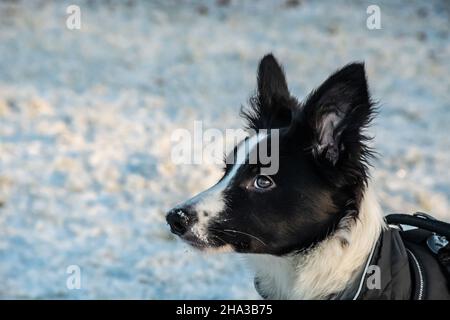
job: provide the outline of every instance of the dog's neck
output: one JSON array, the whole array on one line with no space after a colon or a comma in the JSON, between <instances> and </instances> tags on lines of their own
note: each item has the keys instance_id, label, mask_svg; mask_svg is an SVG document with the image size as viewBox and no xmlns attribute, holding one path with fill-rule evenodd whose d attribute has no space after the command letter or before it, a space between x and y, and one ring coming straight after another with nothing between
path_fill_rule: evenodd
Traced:
<instances>
[{"instance_id":1,"label":"dog's neck","mask_svg":"<svg viewBox=\"0 0 450 320\"><path fill-rule=\"evenodd\" d=\"M259 293L270 299L327 299L339 294L359 280L359 276L363 270L370 253L385 226L380 207L371 189L367 188L361 203L358 219L350 218L345 218L340 222L336 232L318 244L312 249L306 252L282 257L267 255L250 255L249 262L256 271L256 279Z\"/></svg>"}]
</instances>

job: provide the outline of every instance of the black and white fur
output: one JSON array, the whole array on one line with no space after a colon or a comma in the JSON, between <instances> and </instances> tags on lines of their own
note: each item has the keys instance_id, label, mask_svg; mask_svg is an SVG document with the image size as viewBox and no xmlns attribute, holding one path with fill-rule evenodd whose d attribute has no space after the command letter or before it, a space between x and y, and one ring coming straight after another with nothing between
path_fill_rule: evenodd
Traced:
<instances>
[{"instance_id":1,"label":"black and white fur","mask_svg":"<svg viewBox=\"0 0 450 320\"><path fill-rule=\"evenodd\" d=\"M248 159L262 141L271 142L270 130L265 134L251 136L237 146L232 154L235 159L234 164L227 164L222 178L217 184L170 211L166 217L172 231L194 247L209 251L234 251L247 254L250 264L255 268L259 291L267 298L290 299L328 299L354 284L384 227L380 208L368 184L369 177L368 168L372 152L367 143L369 139L364 132L375 112L368 90L364 67L361 63L349 64L332 75L303 101L299 102L290 94L283 70L271 53L264 57L259 64L257 79L257 93L250 100L250 108L242 112L250 129L279 129L279 170L275 175L265 176L260 174L261 164L250 164Z\"/></svg>"}]
</instances>

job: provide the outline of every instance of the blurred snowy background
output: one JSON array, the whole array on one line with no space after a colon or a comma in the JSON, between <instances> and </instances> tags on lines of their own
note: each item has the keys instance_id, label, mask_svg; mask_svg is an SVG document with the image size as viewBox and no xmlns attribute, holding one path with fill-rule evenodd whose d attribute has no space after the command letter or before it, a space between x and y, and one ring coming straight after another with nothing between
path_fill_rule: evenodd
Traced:
<instances>
[{"instance_id":1,"label":"blurred snowy background","mask_svg":"<svg viewBox=\"0 0 450 320\"><path fill-rule=\"evenodd\" d=\"M234 255L203 255L192 250L169 234L164 218L166 209L212 184L221 172L214 165L190 166L174 165L170 160L171 134L176 127L192 129L194 120L203 120L205 128L236 128L242 125L237 113L254 88L257 62L266 53L272 51L284 65L292 92L301 98L339 67L353 60L365 60L373 97L381 102L381 112L371 132L376 135L375 146L380 153L373 176L385 212L423 210L450 221L450 137L448 128L450 124L450 4L446 1L235 1L75 1L0 1L0 298L162 298L256 298L251 275L242 259ZM74 291L66 288L66 267L73 264L81 266L83 288ZM81 9L81 30L67 30L65 23L68 4L78 4ZM367 30L366 24L368 4L378 4L381 9L382 30Z\"/></svg>"}]
</instances>

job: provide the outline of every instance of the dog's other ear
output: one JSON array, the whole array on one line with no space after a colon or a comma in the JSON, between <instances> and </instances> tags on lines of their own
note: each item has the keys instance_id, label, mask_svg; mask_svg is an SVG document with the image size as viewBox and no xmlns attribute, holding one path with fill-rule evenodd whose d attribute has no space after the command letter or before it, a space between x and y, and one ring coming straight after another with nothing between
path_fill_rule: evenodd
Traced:
<instances>
[{"instance_id":1,"label":"dog's other ear","mask_svg":"<svg viewBox=\"0 0 450 320\"><path fill-rule=\"evenodd\" d=\"M346 66L332 75L316 90L310 94L302 108L301 117L306 125L306 134L309 138L308 144L315 158L334 167L340 160L351 159L365 161L370 152L364 143L368 138L361 132L371 121L374 110L369 96L364 66L362 63L354 63Z\"/></svg>"},{"instance_id":2,"label":"dog's other ear","mask_svg":"<svg viewBox=\"0 0 450 320\"><path fill-rule=\"evenodd\" d=\"M292 105L297 102L290 95L283 69L272 54L268 54L262 58L259 64L257 75L257 92L255 96L250 99L251 110L242 110L242 115L247 119L250 128L257 129L267 129L288 126L291 120L291 113Z\"/></svg>"}]
</instances>

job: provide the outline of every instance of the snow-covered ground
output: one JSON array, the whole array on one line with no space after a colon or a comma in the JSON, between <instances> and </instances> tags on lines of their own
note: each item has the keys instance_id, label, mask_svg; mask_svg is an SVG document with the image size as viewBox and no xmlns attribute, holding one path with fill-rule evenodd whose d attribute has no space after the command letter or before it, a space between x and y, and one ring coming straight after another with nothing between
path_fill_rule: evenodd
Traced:
<instances>
[{"instance_id":1,"label":"snow-covered ground","mask_svg":"<svg viewBox=\"0 0 450 320\"><path fill-rule=\"evenodd\" d=\"M166 209L212 184L221 172L215 165L174 165L170 160L171 134L175 128L192 128L194 120L203 120L204 126L222 129L240 127L238 111L254 88L256 64L262 55L272 50L285 65L291 90L301 98L335 69L353 60L365 60L372 94L381 104L381 112L372 131L376 135L375 146L380 153L373 175L385 212L423 210L450 221L450 136L447 131L450 121L450 4L445 1L298 1L244 1L177 2L176 1L85 1L0 1L0 298L256 298L251 275L241 258L234 255L203 255L188 248L170 234L164 220ZM66 7L73 2L81 7L82 29L70 31L65 27ZM366 29L366 7L373 3L380 5L382 30ZM66 268L70 265L81 266L82 289L68 291Z\"/></svg>"}]
</instances>

